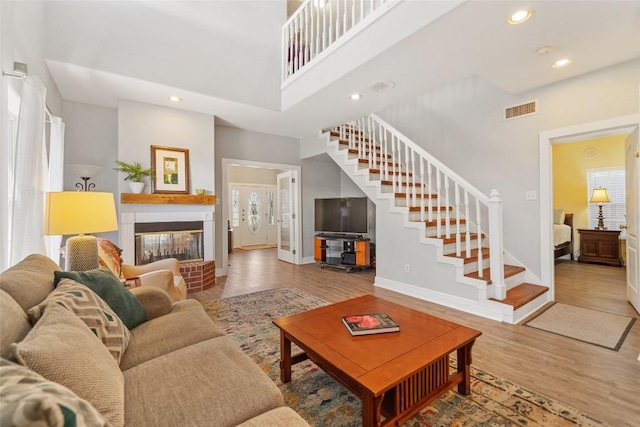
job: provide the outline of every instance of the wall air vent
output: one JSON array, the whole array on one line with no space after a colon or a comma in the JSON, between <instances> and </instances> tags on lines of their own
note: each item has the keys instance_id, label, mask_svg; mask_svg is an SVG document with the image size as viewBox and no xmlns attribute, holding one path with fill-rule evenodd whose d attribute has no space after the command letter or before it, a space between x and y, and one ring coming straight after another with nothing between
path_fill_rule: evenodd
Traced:
<instances>
[{"instance_id":1,"label":"wall air vent","mask_svg":"<svg viewBox=\"0 0 640 427\"><path fill-rule=\"evenodd\" d=\"M504 121L523 117L538 113L537 100L534 100L526 103L504 108Z\"/></svg>"}]
</instances>

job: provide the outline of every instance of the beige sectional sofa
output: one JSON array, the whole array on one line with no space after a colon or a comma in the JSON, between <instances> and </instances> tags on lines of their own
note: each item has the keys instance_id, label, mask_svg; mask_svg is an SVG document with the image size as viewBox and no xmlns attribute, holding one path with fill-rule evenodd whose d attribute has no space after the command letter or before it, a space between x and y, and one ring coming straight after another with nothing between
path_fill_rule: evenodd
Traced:
<instances>
[{"instance_id":1,"label":"beige sectional sofa","mask_svg":"<svg viewBox=\"0 0 640 427\"><path fill-rule=\"evenodd\" d=\"M69 309L42 302L54 291L54 272L60 270L55 263L40 255L32 255L0 275L0 400L2 404L1 425L12 415L17 426L20 412L43 410L44 404L23 388L17 398L11 392L20 384L39 382L39 394L48 387L63 389L60 399L76 399L80 401L78 412L72 416L81 425L169 426L309 426L298 414L284 405L282 394L265 373L229 338L208 317L199 302L192 300L173 302L165 292L155 288L141 287L130 290L144 306L148 320L115 336L127 342L120 353L111 351L112 341L100 341L100 334L89 328ZM28 316L39 306L43 307L40 318L32 326ZM77 283L64 278L57 288L79 289ZM40 406L35 409L24 402L37 401ZM57 405L68 409L74 404ZM55 410L56 416L67 413Z\"/></svg>"}]
</instances>

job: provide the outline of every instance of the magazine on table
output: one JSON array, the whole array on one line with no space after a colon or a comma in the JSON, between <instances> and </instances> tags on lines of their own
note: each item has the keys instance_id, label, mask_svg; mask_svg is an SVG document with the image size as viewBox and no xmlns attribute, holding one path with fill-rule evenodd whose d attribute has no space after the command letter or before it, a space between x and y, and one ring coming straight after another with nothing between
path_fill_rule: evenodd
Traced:
<instances>
[{"instance_id":1,"label":"magazine on table","mask_svg":"<svg viewBox=\"0 0 640 427\"><path fill-rule=\"evenodd\" d=\"M400 330L399 325L390 317L385 313L376 313L372 314L361 314L345 316L342 317L342 321L351 335L364 335L396 332Z\"/></svg>"}]
</instances>

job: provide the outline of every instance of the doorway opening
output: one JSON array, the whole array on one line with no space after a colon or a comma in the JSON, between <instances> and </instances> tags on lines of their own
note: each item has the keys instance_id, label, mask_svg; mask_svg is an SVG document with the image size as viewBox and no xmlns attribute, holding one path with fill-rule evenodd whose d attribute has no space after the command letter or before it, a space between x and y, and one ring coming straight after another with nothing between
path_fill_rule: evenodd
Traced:
<instances>
[{"instance_id":1,"label":"doorway opening","mask_svg":"<svg viewBox=\"0 0 640 427\"><path fill-rule=\"evenodd\" d=\"M229 252L235 248L239 249L269 248L277 246L280 221L281 208L278 204L278 193L277 178L279 174L290 172L299 176L301 166L223 158L221 164L223 169L222 176L222 222L223 226L222 241L222 260L223 268L220 275L227 275ZM301 224L297 219L300 215L294 215L295 220L292 226L295 230L292 257L284 259L278 254L279 258L295 264L300 264L301 250L294 250L301 247ZM301 212L300 199L300 185L295 185L296 194L294 206L290 207L296 212Z\"/></svg>"},{"instance_id":2,"label":"doorway opening","mask_svg":"<svg viewBox=\"0 0 640 427\"><path fill-rule=\"evenodd\" d=\"M553 218L554 200L553 146L557 144L566 144L600 137L616 135L629 135L640 126L640 118L637 114L603 121L589 123L540 133L539 141L540 155L540 188L541 196L540 200L541 242L541 280L550 286L550 293L552 300L556 300L555 267L555 261L553 257ZM574 227L575 234L578 227L587 228L587 223ZM585 155L593 156L593 151L589 150ZM586 211L580 213L586 216Z\"/></svg>"}]
</instances>

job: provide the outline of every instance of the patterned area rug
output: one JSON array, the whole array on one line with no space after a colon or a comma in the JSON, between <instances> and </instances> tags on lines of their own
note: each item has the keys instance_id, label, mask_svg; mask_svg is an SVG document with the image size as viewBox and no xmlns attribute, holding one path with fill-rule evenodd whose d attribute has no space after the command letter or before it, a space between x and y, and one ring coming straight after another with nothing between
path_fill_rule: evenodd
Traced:
<instances>
[{"instance_id":1,"label":"patterned area rug","mask_svg":"<svg viewBox=\"0 0 640 427\"><path fill-rule=\"evenodd\" d=\"M291 383L283 384L279 377L279 330L270 323L274 319L324 305L326 302L294 288L288 287L242 295L203 303L208 314L227 334L238 342L242 348L273 380L283 393L286 404L294 409L313 426L329 426L334 427L361 426L361 401L311 362L307 361L293 366ZM403 425L408 427L493 426L603 426L606 425L570 407L512 383L498 378L472 366L472 392L468 397L451 390L423 409Z\"/></svg>"},{"instance_id":2,"label":"patterned area rug","mask_svg":"<svg viewBox=\"0 0 640 427\"><path fill-rule=\"evenodd\" d=\"M561 303L555 303L544 311L525 323L525 325L595 345L618 351L636 319L631 317L578 307Z\"/></svg>"}]
</instances>

